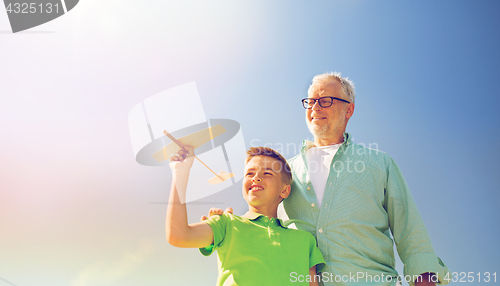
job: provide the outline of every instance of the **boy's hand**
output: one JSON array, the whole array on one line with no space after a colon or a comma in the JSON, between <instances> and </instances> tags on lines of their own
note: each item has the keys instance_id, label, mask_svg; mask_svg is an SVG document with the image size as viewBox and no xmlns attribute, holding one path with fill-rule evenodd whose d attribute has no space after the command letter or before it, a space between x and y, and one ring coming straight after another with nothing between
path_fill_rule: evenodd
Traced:
<instances>
[{"instance_id":1,"label":"boy's hand","mask_svg":"<svg viewBox=\"0 0 500 286\"><path fill-rule=\"evenodd\" d=\"M221 211L223 210L219 208L211 208L209 212L209 216L208 217L204 215L202 216L200 221L204 221L205 220L209 217L213 215L221 215L225 212L227 212L233 214L233 209L231 207L227 207L225 211Z\"/></svg>"},{"instance_id":2,"label":"boy's hand","mask_svg":"<svg viewBox=\"0 0 500 286\"><path fill-rule=\"evenodd\" d=\"M185 150L181 149L182 150L179 150L177 154L172 154L170 157L170 162L169 164L172 171L174 171L189 172L193 164L194 160L194 149L192 146L186 145L184 146Z\"/></svg>"}]
</instances>

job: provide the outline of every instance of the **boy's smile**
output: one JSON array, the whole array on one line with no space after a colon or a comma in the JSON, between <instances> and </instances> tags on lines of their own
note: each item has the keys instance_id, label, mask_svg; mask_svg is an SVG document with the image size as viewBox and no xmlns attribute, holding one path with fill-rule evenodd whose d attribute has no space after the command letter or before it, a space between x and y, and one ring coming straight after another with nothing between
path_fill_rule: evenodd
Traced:
<instances>
[{"instance_id":1,"label":"boy's smile","mask_svg":"<svg viewBox=\"0 0 500 286\"><path fill-rule=\"evenodd\" d=\"M263 187L259 185L255 184L252 184L250 188L250 191L254 192L258 191L263 190Z\"/></svg>"}]
</instances>

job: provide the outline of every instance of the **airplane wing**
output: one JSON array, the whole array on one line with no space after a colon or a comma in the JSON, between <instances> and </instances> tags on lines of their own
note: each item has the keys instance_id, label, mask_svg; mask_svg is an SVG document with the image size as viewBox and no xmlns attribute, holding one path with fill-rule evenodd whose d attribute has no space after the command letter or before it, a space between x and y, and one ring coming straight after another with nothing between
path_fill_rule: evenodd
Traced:
<instances>
[{"instance_id":1,"label":"airplane wing","mask_svg":"<svg viewBox=\"0 0 500 286\"><path fill-rule=\"evenodd\" d=\"M234 177L234 173L227 173L223 171L220 171L218 175L208 180L209 183L212 184L217 184L225 181L231 178L232 177Z\"/></svg>"},{"instance_id":2,"label":"airplane wing","mask_svg":"<svg viewBox=\"0 0 500 286\"><path fill-rule=\"evenodd\" d=\"M216 137L226 132L226 129L219 124L191 134L184 137L177 139L184 145L191 145L195 149L204 144L212 140ZM170 155L177 153L181 149L176 143L172 142L158 151L152 155L156 160L160 162L169 159Z\"/></svg>"}]
</instances>

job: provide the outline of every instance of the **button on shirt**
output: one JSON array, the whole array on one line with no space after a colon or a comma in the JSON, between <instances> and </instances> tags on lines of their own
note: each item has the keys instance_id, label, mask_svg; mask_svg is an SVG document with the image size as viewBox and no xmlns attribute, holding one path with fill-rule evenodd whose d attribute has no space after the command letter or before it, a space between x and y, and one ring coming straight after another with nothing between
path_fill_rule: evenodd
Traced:
<instances>
[{"instance_id":1,"label":"button on shirt","mask_svg":"<svg viewBox=\"0 0 500 286\"><path fill-rule=\"evenodd\" d=\"M287 217L293 221L298 229L307 230L317 238L318 244L327 264L323 272L328 278L343 277L358 274L397 277L391 233L397 246L398 253L404 265L404 275L416 275L427 272L436 273L440 282L446 284L445 276L450 271L435 254L429 237L418 210L400 170L392 158L383 152L351 143L349 134L344 133L344 142L335 155L331 163L321 208L310 207L316 202L316 193L312 190L308 169L306 152L314 143L305 140L300 154L289 160L293 175L291 195L283 201L284 213L279 214L280 218ZM372 283L362 279L358 281L341 281L337 283L323 279L324 285L395 285L395 281Z\"/></svg>"}]
</instances>

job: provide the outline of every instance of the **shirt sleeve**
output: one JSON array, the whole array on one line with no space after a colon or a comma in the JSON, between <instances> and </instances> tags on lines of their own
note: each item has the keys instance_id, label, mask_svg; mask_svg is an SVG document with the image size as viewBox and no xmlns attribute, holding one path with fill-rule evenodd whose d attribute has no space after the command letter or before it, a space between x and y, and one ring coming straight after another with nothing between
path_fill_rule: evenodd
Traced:
<instances>
[{"instance_id":1,"label":"shirt sleeve","mask_svg":"<svg viewBox=\"0 0 500 286\"><path fill-rule=\"evenodd\" d=\"M310 251L309 254L309 268L310 268L316 265L316 271L317 273L322 271L325 267L326 266L324 258L322 254L317 246L316 240L313 235L308 232L306 232L309 238Z\"/></svg>"},{"instance_id":2,"label":"shirt sleeve","mask_svg":"<svg viewBox=\"0 0 500 286\"><path fill-rule=\"evenodd\" d=\"M215 215L204 221L203 222L209 225L213 232L214 239L214 243L208 246L203 248L199 248L202 255L207 256L211 255L217 249L220 244L224 239L226 232L227 225L230 220L227 213L222 215Z\"/></svg>"},{"instance_id":3,"label":"shirt sleeve","mask_svg":"<svg viewBox=\"0 0 500 286\"><path fill-rule=\"evenodd\" d=\"M404 264L404 276L408 275L412 277L429 272L434 273L438 276L439 284L443 285L450 282L444 279L449 272L448 267L435 254L429 236L419 212L403 176L401 171L392 158L390 158L387 168L387 181L385 197L385 207L387 211L389 219L389 225L392 232L399 256ZM413 286L414 282L412 281L408 283Z\"/></svg>"}]
</instances>

